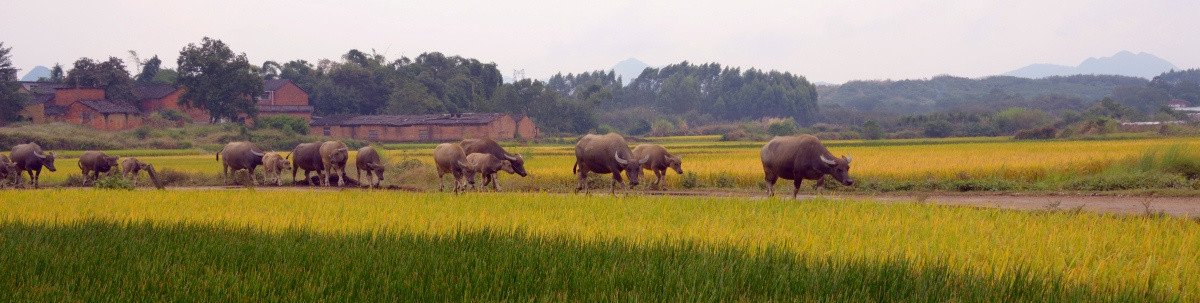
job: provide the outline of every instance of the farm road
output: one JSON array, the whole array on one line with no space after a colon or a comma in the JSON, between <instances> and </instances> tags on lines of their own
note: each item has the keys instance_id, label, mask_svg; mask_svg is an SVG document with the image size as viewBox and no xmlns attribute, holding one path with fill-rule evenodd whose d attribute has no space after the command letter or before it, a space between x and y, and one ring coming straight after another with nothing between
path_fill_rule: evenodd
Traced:
<instances>
[{"instance_id":1,"label":"farm road","mask_svg":"<svg viewBox=\"0 0 1200 303\"><path fill-rule=\"evenodd\" d=\"M1010 209L1032 211L1039 210L1043 211L1048 210L1066 211L1079 210L1101 213L1128 214L1138 215L1150 213L1160 213L1174 216L1200 218L1200 197L1113 196L1058 195L1048 194L934 194L926 193L870 195L840 194L836 192L827 192L825 197L837 199L869 199L889 203L912 203L916 201L947 205ZM757 199L765 198L764 193L747 191L677 190L660 191L650 190L638 192L647 195L676 196L728 197L739 197ZM300 186L259 186L257 190L358 190L349 188L331 188ZM199 186L197 187L169 187L174 190L205 190L240 189L245 187L233 186ZM417 192L423 191L415 188L391 188L383 190L395 190ZM608 195L606 190L593 191L593 195ZM815 195L799 195L800 200L815 198Z\"/></svg>"}]
</instances>

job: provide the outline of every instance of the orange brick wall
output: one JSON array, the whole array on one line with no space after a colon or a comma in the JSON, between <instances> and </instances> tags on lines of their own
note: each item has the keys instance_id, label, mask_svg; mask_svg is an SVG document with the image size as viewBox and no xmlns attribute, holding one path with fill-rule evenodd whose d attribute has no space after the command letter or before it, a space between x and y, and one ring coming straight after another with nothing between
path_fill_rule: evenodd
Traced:
<instances>
[{"instance_id":1,"label":"orange brick wall","mask_svg":"<svg viewBox=\"0 0 1200 303\"><path fill-rule=\"evenodd\" d=\"M528 116L526 116L522 118L522 120L517 122L517 133L519 133L522 138L537 138L539 134L539 131Z\"/></svg>"},{"instance_id":2,"label":"orange brick wall","mask_svg":"<svg viewBox=\"0 0 1200 303\"><path fill-rule=\"evenodd\" d=\"M34 123L42 123L46 122L46 118L44 110L45 108L45 104L32 104L24 107L18 114L23 117L28 118Z\"/></svg>"},{"instance_id":3,"label":"orange brick wall","mask_svg":"<svg viewBox=\"0 0 1200 303\"><path fill-rule=\"evenodd\" d=\"M369 131L374 130L379 132L378 141L387 142L406 142L423 141L446 142L458 141L467 138L491 138L499 140L514 138L514 133L517 129L517 123L510 117L506 115L486 125L436 126L422 125L399 127L371 125L365 126L330 126L330 137L335 138L369 140ZM536 128L531 121L521 126L527 129L522 135L529 139L537 136ZM310 135L323 136L324 126L314 126L310 128ZM428 138L420 138L423 130L428 132Z\"/></svg>"},{"instance_id":4,"label":"orange brick wall","mask_svg":"<svg viewBox=\"0 0 1200 303\"><path fill-rule=\"evenodd\" d=\"M309 95L293 83L289 83L276 90L274 94L273 105L295 105L304 106L309 105Z\"/></svg>"},{"instance_id":5,"label":"orange brick wall","mask_svg":"<svg viewBox=\"0 0 1200 303\"><path fill-rule=\"evenodd\" d=\"M105 99L105 93L103 89L95 88L65 88L55 90L55 97L51 105L68 106L77 101L84 100L101 100Z\"/></svg>"}]
</instances>

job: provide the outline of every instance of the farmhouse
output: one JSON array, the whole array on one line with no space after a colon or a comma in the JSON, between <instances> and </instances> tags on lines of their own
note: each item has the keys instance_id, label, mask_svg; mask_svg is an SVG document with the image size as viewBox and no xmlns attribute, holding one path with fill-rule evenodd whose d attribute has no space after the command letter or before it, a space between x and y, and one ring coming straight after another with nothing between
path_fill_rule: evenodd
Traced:
<instances>
[{"instance_id":1,"label":"farmhouse","mask_svg":"<svg viewBox=\"0 0 1200 303\"><path fill-rule=\"evenodd\" d=\"M311 134L335 138L352 139L360 139L379 142L439 142L456 141L468 138L510 139L515 137L536 138L540 131L526 115L511 115L504 113L462 113L456 114L405 115L333 115L315 120L310 125Z\"/></svg>"},{"instance_id":2,"label":"farmhouse","mask_svg":"<svg viewBox=\"0 0 1200 303\"><path fill-rule=\"evenodd\" d=\"M188 107L179 101L186 89L167 84L138 85L132 89L138 100L109 100L102 88L74 87L65 84L34 82L22 82L21 93L30 94L20 114L22 118L36 123L55 122L59 121L80 124L103 130L120 130L138 127L144 125L146 116L153 112L165 110L179 110L198 123L207 123L211 116L203 109ZM309 106L308 93L288 80L265 80L264 85L264 93L254 99L260 116L285 115L299 117L311 121L312 106Z\"/></svg>"}]
</instances>

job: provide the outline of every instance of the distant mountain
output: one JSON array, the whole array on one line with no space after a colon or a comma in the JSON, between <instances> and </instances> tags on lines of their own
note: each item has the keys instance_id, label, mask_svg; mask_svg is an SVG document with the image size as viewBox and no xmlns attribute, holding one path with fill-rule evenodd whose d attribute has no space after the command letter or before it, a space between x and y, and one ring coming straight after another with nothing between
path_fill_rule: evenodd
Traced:
<instances>
[{"instance_id":1,"label":"distant mountain","mask_svg":"<svg viewBox=\"0 0 1200 303\"><path fill-rule=\"evenodd\" d=\"M1150 81L1137 77L1114 75L1076 75L1072 76L1055 76L1037 79L1008 76L994 76L976 79L950 76L940 76L923 80L852 81L836 86L817 86L818 102L824 104L836 104L843 107L866 111L876 111L909 114L925 113L952 110L988 110L997 111L1004 108L1015 106L1040 109L1053 112L1067 109L1079 111L1088 108L1089 103L1111 95L1114 88L1120 86L1146 86ZM1079 106L1067 108L1048 101L1077 98ZM1025 100L1020 103L1006 102L1012 100Z\"/></svg>"},{"instance_id":2,"label":"distant mountain","mask_svg":"<svg viewBox=\"0 0 1200 303\"><path fill-rule=\"evenodd\" d=\"M615 74L621 77L623 85L631 82L635 79L642 73L644 69L650 67L649 65L635 58L630 58L616 64L611 68L614 70Z\"/></svg>"},{"instance_id":3,"label":"distant mountain","mask_svg":"<svg viewBox=\"0 0 1200 303\"><path fill-rule=\"evenodd\" d=\"M51 74L51 70L49 68L42 66L37 66L21 78L21 81L36 81L42 78L49 78Z\"/></svg>"},{"instance_id":4,"label":"distant mountain","mask_svg":"<svg viewBox=\"0 0 1200 303\"><path fill-rule=\"evenodd\" d=\"M1049 64L1035 64L1002 74L1004 75L1036 79L1053 76L1086 75L1120 75L1150 79L1163 73L1177 68L1171 63L1154 55L1143 52L1137 54L1127 51L1122 51L1110 57L1090 58L1075 67Z\"/></svg>"}]
</instances>

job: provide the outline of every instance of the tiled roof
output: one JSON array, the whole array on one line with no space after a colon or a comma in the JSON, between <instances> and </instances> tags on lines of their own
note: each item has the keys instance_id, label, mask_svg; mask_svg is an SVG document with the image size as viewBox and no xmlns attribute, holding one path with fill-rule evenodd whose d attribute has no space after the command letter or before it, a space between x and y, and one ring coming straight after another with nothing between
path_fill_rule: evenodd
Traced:
<instances>
[{"instance_id":1,"label":"tiled roof","mask_svg":"<svg viewBox=\"0 0 1200 303\"><path fill-rule=\"evenodd\" d=\"M78 102L92 109L104 114L122 113L131 114L141 114L140 110L136 107L126 102L122 101L100 100L83 100Z\"/></svg>"},{"instance_id":2,"label":"tiled roof","mask_svg":"<svg viewBox=\"0 0 1200 303\"><path fill-rule=\"evenodd\" d=\"M273 91L277 90L291 81L286 79L273 79L271 80L264 80L264 91Z\"/></svg>"},{"instance_id":3,"label":"tiled roof","mask_svg":"<svg viewBox=\"0 0 1200 303\"><path fill-rule=\"evenodd\" d=\"M480 125L492 122L504 116L504 113L464 113L462 114L438 114L416 115L334 115L319 119L311 123L312 126L348 126L371 125L398 126L427 125L449 126L464 125Z\"/></svg>"},{"instance_id":4,"label":"tiled roof","mask_svg":"<svg viewBox=\"0 0 1200 303\"><path fill-rule=\"evenodd\" d=\"M20 82L24 88L32 93L43 94L53 94L55 89L62 88L67 88L72 86L60 83L44 82Z\"/></svg>"},{"instance_id":5,"label":"tiled roof","mask_svg":"<svg viewBox=\"0 0 1200 303\"><path fill-rule=\"evenodd\" d=\"M133 91L139 100L154 99L160 99L178 90L173 85L167 84L150 84L148 85L139 85L134 87Z\"/></svg>"},{"instance_id":6,"label":"tiled roof","mask_svg":"<svg viewBox=\"0 0 1200 303\"><path fill-rule=\"evenodd\" d=\"M66 106L51 105L47 105L44 109L44 114L49 115L57 116L58 115L62 115L66 113Z\"/></svg>"},{"instance_id":7,"label":"tiled roof","mask_svg":"<svg viewBox=\"0 0 1200 303\"><path fill-rule=\"evenodd\" d=\"M25 105L44 104L53 100L55 95L51 93L47 94L48 93L31 93L26 100Z\"/></svg>"},{"instance_id":8,"label":"tiled roof","mask_svg":"<svg viewBox=\"0 0 1200 303\"><path fill-rule=\"evenodd\" d=\"M257 105L256 107L259 112L306 112L310 113L314 110L312 106L286 105Z\"/></svg>"}]
</instances>

